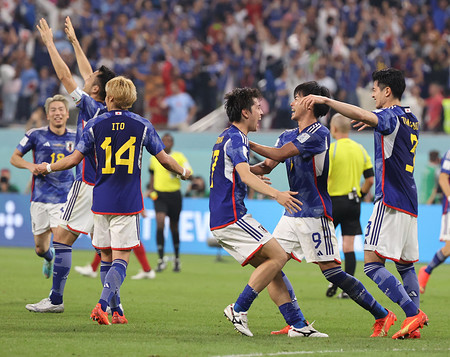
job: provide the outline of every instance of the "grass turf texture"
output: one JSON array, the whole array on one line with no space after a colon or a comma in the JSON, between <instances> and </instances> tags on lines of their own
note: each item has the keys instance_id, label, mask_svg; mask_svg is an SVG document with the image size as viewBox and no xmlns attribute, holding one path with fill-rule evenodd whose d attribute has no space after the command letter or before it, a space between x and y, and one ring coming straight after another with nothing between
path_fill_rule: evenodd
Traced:
<instances>
[{"instance_id":1,"label":"grass turf texture","mask_svg":"<svg viewBox=\"0 0 450 357\"><path fill-rule=\"evenodd\" d=\"M182 255L182 273L172 273L170 262L167 270L157 275L156 280L130 280L140 267L133 254L128 269L128 276L121 289L122 302L129 325L100 326L88 318L99 297L101 290L100 279L82 277L72 269L65 290L65 312L60 314L46 314L27 312L25 304L38 302L48 295L52 282L42 277L42 262L30 248L0 248L1 293L2 321L0 325L0 356L94 356L98 355L121 356L291 356L307 354L329 356L338 354L343 355L387 356L396 353L438 355L450 355L450 345L448 325L450 313L447 304L450 288L448 281L450 266L445 264L434 271L428 285L426 294L422 296L421 307L428 315L431 325L422 329L422 340L393 340L389 338L369 338L374 321L371 315L351 301L325 297L325 292L328 284L316 265L289 261L284 270L293 284L306 318L320 331L331 335L328 339L289 338L285 336L271 336L269 331L285 327L283 318L264 290L249 311L249 326L255 337L249 338L235 332L232 325L223 315L223 310L227 304L234 302L247 282L252 268L242 268L228 255L223 262L216 262L213 256ZM398 306L390 301L362 272L363 264L358 262L356 275L383 306L392 310L399 319L389 332L390 337L398 330L405 316ZM84 265L92 259L93 251L73 250L73 265ZM156 256L149 253L149 261L155 265ZM388 263L389 271L395 271L394 264Z\"/></svg>"}]
</instances>

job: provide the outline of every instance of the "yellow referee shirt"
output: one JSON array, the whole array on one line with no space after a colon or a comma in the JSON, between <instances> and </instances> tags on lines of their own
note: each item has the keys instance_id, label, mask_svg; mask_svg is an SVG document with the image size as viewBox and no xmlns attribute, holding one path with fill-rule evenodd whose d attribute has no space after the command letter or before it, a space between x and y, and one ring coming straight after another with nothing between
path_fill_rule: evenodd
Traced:
<instances>
[{"instance_id":1,"label":"yellow referee shirt","mask_svg":"<svg viewBox=\"0 0 450 357\"><path fill-rule=\"evenodd\" d=\"M153 189L160 192L175 192L181 189L181 179L171 172L164 168L153 155L150 160L150 165L149 169L153 172ZM177 163L184 168L189 169L192 173L192 169L188 161L185 156L180 152L174 151L170 153L170 156L174 158Z\"/></svg>"},{"instance_id":2,"label":"yellow referee shirt","mask_svg":"<svg viewBox=\"0 0 450 357\"><path fill-rule=\"evenodd\" d=\"M346 195L356 188L358 195L361 196L360 188L361 176L365 170L373 168L373 166L370 158L363 146L348 138L344 138L338 140L330 145L329 156L329 167L328 190L330 196L341 196Z\"/></svg>"}]
</instances>

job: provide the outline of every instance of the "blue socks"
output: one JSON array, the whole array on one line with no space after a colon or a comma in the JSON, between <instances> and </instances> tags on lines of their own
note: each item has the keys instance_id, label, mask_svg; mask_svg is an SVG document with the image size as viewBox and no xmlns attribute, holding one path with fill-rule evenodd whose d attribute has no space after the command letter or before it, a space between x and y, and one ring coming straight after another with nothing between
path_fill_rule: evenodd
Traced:
<instances>
[{"instance_id":1,"label":"blue socks","mask_svg":"<svg viewBox=\"0 0 450 357\"><path fill-rule=\"evenodd\" d=\"M109 270L106 274L103 286L103 290L99 302L103 311L106 311L107 307L110 303L115 294L118 292L126 276L127 262L121 259L115 259L112 264L111 268Z\"/></svg>"},{"instance_id":2,"label":"blue socks","mask_svg":"<svg viewBox=\"0 0 450 357\"><path fill-rule=\"evenodd\" d=\"M328 281L336 285L349 295L356 303L371 313L375 319L378 319L386 317L388 313L386 309L380 305L366 289L360 281L351 275L344 272L340 266L334 268L328 269L322 272Z\"/></svg>"},{"instance_id":3,"label":"blue socks","mask_svg":"<svg viewBox=\"0 0 450 357\"><path fill-rule=\"evenodd\" d=\"M426 268L425 271L429 274L431 274L432 270L441 264L445 261L447 257L442 253L442 250L439 250L435 255L432 260Z\"/></svg>"},{"instance_id":4,"label":"blue socks","mask_svg":"<svg viewBox=\"0 0 450 357\"><path fill-rule=\"evenodd\" d=\"M49 262L53 259L53 253L51 247L49 247L49 249L42 255L37 255L41 257L42 257Z\"/></svg>"},{"instance_id":5,"label":"blue socks","mask_svg":"<svg viewBox=\"0 0 450 357\"><path fill-rule=\"evenodd\" d=\"M418 308L420 308L420 302L419 285L415 269L413 263L407 264L402 264L396 263L396 267L402 279L403 285L406 292L411 299Z\"/></svg>"},{"instance_id":6,"label":"blue socks","mask_svg":"<svg viewBox=\"0 0 450 357\"><path fill-rule=\"evenodd\" d=\"M286 322L289 326L293 326L297 328L301 328L305 326L306 326L306 322L303 316L299 314L299 312L294 306L292 302L289 302L279 306L279 309L284 318Z\"/></svg>"},{"instance_id":7,"label":"blue socks","mask_svg":"<svg viewBox=\"0 0 450 357\"><path fill-rule=\"evenodd\" d=\"M234 310L237 312L243 312L248 311L248 310L253 302L257 297L258 293L255 291L247 284L243 291L238 298L234 306Z\"/></svg>"},{"instance_id":8,"label":"blue socks","mask_svg":"<svg viewBox=\"0 0 450 357\"><path fill-rule=\"evenodd\" d=\"M284 273L285 272L281 271L282 277L291 298L292 303L296 309L300 311L300 314L302 314L294 291L293 288L292 283L291 285L290 281ZM303 315L302 316L303 318Z\"/></svg>"},{"instance_id":9,"label":"blue socks","mask_svg":"<svg viewBox=\"0 0 450 357\"><path fill-rule=\"evenodd\" d=\"M72 260L72 246L66 245L61 243L53 242L53 246L55 250L55 258L53 272L53 281L52 288L50 293L50 297L51 303L55 305L62 304L63 298L64 288L71 268Z\"/></svg>"},{"instance_id":10,"label":"blue socks","mask_svg":"<svg viewBox=\"0 0 450 357\"><path fill-rule=\"evenodd\" d=\"M418 308L408 295L405 289L398 279L388 271L382 263L373 262L365 264L364 269L365 274L375 282L378 286L391 300L399 305L404 311L407 317L415 316L418 312Z\"/></svg>"}]
</instances>

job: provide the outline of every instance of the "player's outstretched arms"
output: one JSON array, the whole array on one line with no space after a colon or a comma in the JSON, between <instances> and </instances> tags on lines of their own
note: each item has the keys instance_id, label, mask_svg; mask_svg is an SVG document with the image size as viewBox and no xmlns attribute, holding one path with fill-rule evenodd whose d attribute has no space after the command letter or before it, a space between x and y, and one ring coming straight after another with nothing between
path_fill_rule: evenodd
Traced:
<instances>
[{"instance_id":1,"label":"player's outstretched arms","mask_svg":"<svg viewBox=\"0 0 450 357\"><path fill-rule=\"evenodd\" d=\"M80 151L76 150L74 150L74 151L71 155L67 156L62 159L57 161L54 163L50 164L46 164L45 167L46 172L41 173L45 175L50 173L54 171L61 171L73 168L75 166L81 162L84 157L84 156ZM42 169L41 165L38 169ZM44 163L40 164L44 166Z\"/></svg>"},{"instance_id":2,"label":"player's outstretched arms","mask_svg":"<svg viewBox=\"0 0 450 357\"><path fill-rule=\"evenodd\" d=\"M282 162L288 158L298 155L299 151L293 143L287 143L280 148L277 148L261 145L251 141L249 143L250 149L259 154L263 156L273 160L277 162Z\"/></svg>"},{"instance_id":3,"label":"player's outstretched arms","mask_svg":"<svg viewBox=\"0 0 450 357\"><path fill-rule=\"evenodd\" d=\"M183 180L187 180L190 176L192 172L188 169L184 168L175 161L177 160L174 159L163 150L156 155L155 154L156 159L160 162L163 167L177 175Z\"/></svg>"},{"instance_id":4,"label":"player's outstretched arms","mask_svg":"<svg viewBox=\"0 0 450 357\"><path fill-rule=\"evenodd\" d=\"M68 39L71 43L74 49L78 67L83 78L85 81L93 72L92 68L78 40L74 29L69 16L67 16L65 20L65 32Z\"/></svg>"},{"instance_id":5,"label":"player's outstretched arms","mask_svg":"<svg viewBox=\"0 0 450 357\"><path fill-rule=\"evenodd\" d=\"M53 41L53 36L51 28L48 25L45 19L42 18L36 26L46 47L47 47L51 60L58 78L64 86L68 93L72 93L77 87L77 85L71 74L69 67L65 63L58 52L55 45Z\"/></svg>"}]
</instances>

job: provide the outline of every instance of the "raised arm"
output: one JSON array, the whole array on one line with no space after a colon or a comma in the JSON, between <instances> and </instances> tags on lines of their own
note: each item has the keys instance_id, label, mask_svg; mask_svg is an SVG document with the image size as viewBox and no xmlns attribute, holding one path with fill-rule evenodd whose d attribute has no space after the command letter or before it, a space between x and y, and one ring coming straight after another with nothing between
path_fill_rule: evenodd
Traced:
<instances>
[{"instance_id":1,"label":"raised arm","mask_svg":"<svg viewBox=\"0 0 450 357\"><path fill-rule=\"evenodd\" d=\"M184 168L177 163L175 159L174 159L163 150L156 155L155 154L156 159L160 162L163 167L179 176L183 180L185 180L189 178L192 172L188 169Z\"/></svg>"},{"instance_id":2,"label":"raised arm","mask_svg":"<svg viewBox=\"0 0 450 357\"><path fill-rule=\"evenodd\" d=\"M251 141L249 143L250 149L263 156L269 158L278 162L281 162L289 158L299 154L299 150L297 148L292 142L287 143L280 148L277 148L261 145Z\"/></svg>"},{"instance_id":3,"label":"raised arm","mask_svg":"<svg viewBox=\"0 0 450 357\"><path fill-rule=\"evenodd\" d=\"M250 166L250 170L253 174L258 175L263 175L271 173L271 172L279 163L280 162L270 159L265 159L265 160L254 165Z\"/></svg>"},{"instance_id":4,"label":"raised arm","mask_svg":"<svg viewBox=\"0 0 450 357\"><path fill-rule=\"evenodd\" d=\"M51 28L48 25L45 19L42 18L36 26L39 31L44 44L47 48L53 65L56 73L59 79L64 86L68 93L72 93L77 87L77 85L71 73L69 67L65 63L58 52L55 45L53 41L53 36Z\"/></svg>"},{"instance_id":5,"label":"raised arm","mask_svg":"<svg viewBox=\"0 0 450 357\"><path fill-rule=\"evenodd\" d=\"M92 68L76 36L75 31L72 24L69 16L67 16L65 22L65 32L69 41L70 41L74 49L75 54L79 70L84 80L86 80L93 72Z\"/></svg>"},{"instance_id":6,"label":"raised arm","mask_svg":"<svg viewBox=\"0 0 450 357\"><path fill-rule=\"evenodd\" d=\"M378 118L375 114L371 112L350 104L338 101L327 97L314 95L309 95L301 99L301 102L307 110L312 110L314 104L325 104L332 108L336 111L349 118L356 121L361 122L369 126L374 127L378 124Z\"/></svg>"},{"instance_id":7,"label":"raised arm","mask_svg":"<svg viewBox=\"0 0 450 357\"><path fill-rule=\"evenodd\" d=\"M291 213L297 212L301 210L300 205L303 205L299 200L294 197L298 192L293 192L289 191L281 192L273 188L265 183L255 175L251 173L249 164L245 162L241 162L235 167L242 181L248 186L258 192L275 199L278 203L284 207Z\"/></svg>"}]
</instances>

